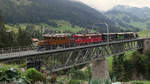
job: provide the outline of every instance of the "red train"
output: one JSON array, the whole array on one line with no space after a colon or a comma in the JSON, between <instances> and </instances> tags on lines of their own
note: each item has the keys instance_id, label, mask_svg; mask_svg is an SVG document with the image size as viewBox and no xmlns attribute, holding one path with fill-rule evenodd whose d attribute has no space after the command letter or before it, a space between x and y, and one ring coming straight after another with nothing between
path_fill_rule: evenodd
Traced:
<instances>
[{"instance_id":1,"label":"red train","mask_svg":"<svg viewBox=\"0 0 150 84\"><path fill-rule=\"evenodd\" d=\"M45 49L43 50L47 50L53 48L57 48L58 46L61 47L65 47L78 45L82 45L94 43L106 42L107 41L107 37L109 37L109 41L119 40L134 39L138 37L138 34L133 32L127 32L125 33L105 33L99 34L101 33L97 34L73 34L75 35L67 34L54 34L50 35L48 34L43 36L44 40L39 42L38 45L38 50Z\"/></svg>"},{"instance_id":2,"label":"red train","mask_svg":"<svg viewBox=\"0 0 150 84\"><path fill-rule=\"evenodd\" d=\"M96 43L104 41L102 39L102 34L75 34L74 36L73 34L74 42L74 43L79 45L82 44Z\"/></svg>"}]
</instances>

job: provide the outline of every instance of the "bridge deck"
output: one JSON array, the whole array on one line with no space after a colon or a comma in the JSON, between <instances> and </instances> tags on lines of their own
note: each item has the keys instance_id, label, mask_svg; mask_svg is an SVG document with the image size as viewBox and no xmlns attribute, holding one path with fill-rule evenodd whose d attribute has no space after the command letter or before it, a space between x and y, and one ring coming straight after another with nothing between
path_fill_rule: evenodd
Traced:
<instances>
[{"instance_id":1,"label":"bridge deck","mask_svg":"<svg viewBox=\"0 0 150 84\"><path fill-rule=\"evenodd\" d=\"M11 59L16 58L20 57L19 58L30 56L40 55L44 54L48 54L60 52L70 51L73 50L85 48L95 47L108 45L108 42L103 43L94 44L79 46L75 47L63 48L51 50L41 51L32 50L28 51L15 52L13 53L0 54L0 60ZM109 42L109 45L114 44L122 43L127 42L129 42L141 40L149 40L150 38L140 38L136 39L126 40L119 41Z\"/></svg>"}]
</instances>

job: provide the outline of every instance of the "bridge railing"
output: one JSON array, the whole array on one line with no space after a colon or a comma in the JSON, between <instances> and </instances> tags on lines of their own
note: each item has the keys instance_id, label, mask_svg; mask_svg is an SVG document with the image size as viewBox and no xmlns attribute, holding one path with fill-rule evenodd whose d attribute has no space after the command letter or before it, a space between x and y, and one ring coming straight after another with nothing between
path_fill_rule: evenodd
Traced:
<instances>
[{"instance_id":1,"label":"bridge railing","mask_svg":"<svg viewBox=\"0 0 150 84\"><path fill-rule=\"evenodd\" d=\"M23 51L34 50L37 48L33 46L20 46L18 47L10 47L4 48L0 48L0 54L11 53Z\"/></svg>"},{"instance_id":2,"label":"bridge railing","mask_svg":"<svg viewBox=\"0 0 150 84\"><path fill-rule=\"evenodd\" d=\"M0 54L12 53L17 52L25 51L32 50L39 50L35 48L37 47L33 46L20 46L18 47L12 47L4 48L0 48ZM67 46L63 46L60 48L65 48L74 47L81 46L85 46L85 44L84 45L80 45L72 44L74 45ZM87 45L97 44L102 43L107 43L105 42L100 42L98 43L94 43L86 44ZM48 49L50 50L54 50L54 49L52 46ZM135 40L133 39L127 39L130 40ZM120 41L126 41L124 40L119 40ZM115 40L115 41L119 41L117 40ZM54 48L56 49L57 49L59 48ZM111 40L110 42L112 42ZM41 51L43 51L42 49Z\"/></svg>"}]
</instances>

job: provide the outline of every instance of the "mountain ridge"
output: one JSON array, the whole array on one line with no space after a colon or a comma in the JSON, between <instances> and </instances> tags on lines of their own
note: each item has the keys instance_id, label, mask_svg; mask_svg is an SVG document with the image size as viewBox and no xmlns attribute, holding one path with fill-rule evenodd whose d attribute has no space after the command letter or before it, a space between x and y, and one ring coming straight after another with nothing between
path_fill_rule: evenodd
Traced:
<instances>
[{"instance_id":1,"label":"mountain ridge","mask_svg":"<svg viewBox=\"0 0 150 84\"><path fill-rule=\"evenodd\" d=\"M149 13L150 11L149 9L150 9L150 8L141 8L127 6L121 5L117 5L119 6L116 6L110 10L106 12L105 13L108 18L115 22L115 25L125 30L127 30L125 29L129 30L131 29L135 31L144 30L149 30L150 28L150 18L147 17L150 17L150 15L146 14ZM147 13L144 15L145 14L141 15L144 11ZM141 12L140 14L137 12ZM147 9L149 10L146 11L146 9Z\"/></svg>"},{"instance_id":2,"label":"mountain ridge","mask_svg":"<svg viewBox=\"0 0 150 84\"><path fill-rule=\"evenodd\" d=\"M148 7L143 7L141 8L135 7L124 5L118 5L114 7L110 10L115 10L125 12L130 13L137 16L137 17L142 18L146 16L150 17L149 12L150 14L150 8ZM134 11L134 12L133 13L133 11Z\"/></svg>"},{"instance_id":3,"label":"mountain ridge","mask_svg":"<svg viewBox=\"0 0 150 84\"><path fill-rule=\"evenodd\" d=\"M54 25L58 26L51 20L64 20L70 22L72 25L73 26L77 25L81 27L87 28L91 28L93 24L98 23L107 23L112 26L110 26L110 31L120 31L120 29L113 26L114 23L101 13L95 9L88 6L82 3L76 2L77 1L65 0L23 0L24 1L30 1L25 3L27 4L23 4L23 2L21 2L21 0L1 0L0 3L0 9L4 10L3 11L3 15L5 15L5 22L12 24L25 23L39 23L43 22L48 24L50 25ZM100 25L94 28L97 31L103 32L106 30L102 27L105 27L105 25Z\"/></svg>"}]
</instances>

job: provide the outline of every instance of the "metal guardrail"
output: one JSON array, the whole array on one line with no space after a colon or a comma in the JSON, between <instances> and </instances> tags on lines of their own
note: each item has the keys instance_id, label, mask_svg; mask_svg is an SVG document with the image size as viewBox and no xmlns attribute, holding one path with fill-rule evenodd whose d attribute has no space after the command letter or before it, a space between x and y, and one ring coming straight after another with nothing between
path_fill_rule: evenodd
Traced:
<instances>
[{"instance_id":1,"label":"metal guardrail","mask_svg":"<svg viewBox=\"0 0 150 84\"><path fill-rule=\"evenodd\" d=\"M92 44L79 46L64 48L55 49L42 51L33 50L29 50L17 52L7 53L0 54L0 59L10 59L18 57L22 57L31 56L40 55L54 53L65 52L75 50L87 48L97 47L102 46L110 45L122 43L129 42L131 42L138 41L136 42L144 40L149 40L150 38L142 38L140 39L125 40L112 42L107 43L106 41L105 43L103 42L104 43Z\"/></svg>"},{"instance_id":2,"label":"metal guardrail","mask_svg":"<svg viewBox=\"0 0 150 84\"><path fill-rule=\"evenodd\" d=\"M12 47L4 48L0 48L0 54L11 53L23 51L33 50L37 49L33 46L22 46L18 47Z\"/></svg>"},{"instance_id":3,"label":"metal guardrail","mask_svg":"<svg viewBox=\"0 0 150 84\"><path fill-rule=\"evenodd\" d=\"M41 52L48 51L49 51L53 50L51 51L56 50L62 50L66 48L70 48L83 47L85 46L86 47L90 46L91 47L94 45L95 46L103 44L105 44L114 43L112 44L116 43L121 42L134 41L142 39L141 40L143 39L144 40L148 39L146 40L150 40L150 38L146 37L148 38L142 38L134 39L124 40L114 41L107 43L109 42L103 42L91 44L81 45L67 46L68 47L64 46L60 48L54 48L56 49L50 48L49 50L45 50ZM12 47L6 48L0 48L0 54L6 54L9 53L7 54L11 53L15 53L19 52L26 51L36 50L36 47L34 46L24 46L22 47L14 47L10 48Z\"/></svg>"}]
</instances>

